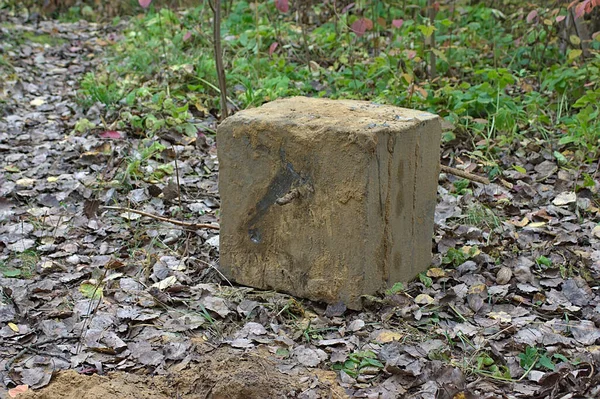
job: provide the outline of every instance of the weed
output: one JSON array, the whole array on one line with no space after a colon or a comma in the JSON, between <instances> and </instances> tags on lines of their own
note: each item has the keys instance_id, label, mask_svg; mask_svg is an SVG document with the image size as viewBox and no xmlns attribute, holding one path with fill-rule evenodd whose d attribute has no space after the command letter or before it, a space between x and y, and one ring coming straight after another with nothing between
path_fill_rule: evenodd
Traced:
<instances>
[{"instance_id":1,"label":"weed","mask_svg":"<svg viewBox=\"0 0 600 399\"><path fill-rule=\"evenodd\" d=\"M383 369L384 365L377 359L377 355L371 351L368 350L364 351L360 351L350 354L345 362L341 363L336 363L332 365L332 369L338 371L343 371L351 377L356 378L366 371L374 370L378 371ZM372 371L368 373L372 375Z\"/></svg>"},{"instance_id":2,"label":"weed","mask_svg":"<svg viewBox=\"0 0 600 399\"><path fill-rule=\"evenodd\" d=\"M493 211L493 210L480 203L476 202L467 208L465 218L467 224L478 227L482 228L486 228L492 230L502 225L500 220Z\"/></svg>"},{"instance_id":3,"label":"weed","mask_svg":"<svg viewBox=\"0 0 600 399\"><path fill-rule=\"evenodd\" d=\"M0 261L0 272L4 277L13 278L20 278L29 279L34 275L37 264L40 258L38 253L33 250L27 250L18 254L8 261L6 262Z\"/></svg>"},{"instance_id":4,"label":"weed","mask_svg":"<svg viewBox=\"0 0 600 399\"><path fill-rule=\"evenodd\" d=\"M549 356L545 350L530 346L527 346L524 352L518 355L521 367L527 370L534 369L547 370L554 371L556 362L568 362L568 359L563 355L556 353Z\"/></svg>"},{"instance_id":5,"label":"weed","mask_svg":"<svg viewBox=\"0 0 600 399\"><path fill-rule=\"evenodd\" d=\"M443 255L442 260L442 264L457 267L459 266L480 252L476 247L472 247L466 246L459 249L453 248L449 248L447 252Z\"/></svg>"},{"instance_id":6,"label":"weed","mask_svg":"<svg viewBox=\"0 0 600 399\"><path fill-rule=\"evenodd\" d=\"M552 266L552 260L542 255L536 258L536 264L541 268L548 268Z\"/></svg>"}]
</instances>

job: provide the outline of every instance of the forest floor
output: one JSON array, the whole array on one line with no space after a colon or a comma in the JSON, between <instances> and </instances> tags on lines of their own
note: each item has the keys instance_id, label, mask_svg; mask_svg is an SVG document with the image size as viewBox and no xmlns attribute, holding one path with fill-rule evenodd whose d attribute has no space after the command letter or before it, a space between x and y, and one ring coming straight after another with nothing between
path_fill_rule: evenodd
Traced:
<instances>
[{"instance_id":1,"label":"forest floor","mask_svg":"<svg viewBox=\"0 0 600 399\"><path fill-rule=\"evenodd\" d=\"M101 206L133 208L172 219L198 223L218 223L218 165L213 134L198 134L196 138L167 131L156 139L160 146L143 148L134 132L86 129L80 121L102 122L103 108L95 105L83 113L77 90L83 75L103 62L104 47L121 36L120 26L21 19L0 14L0 52L7 62L0 65L0 393L0 397L35 398L79 398L85 395L104 398L399 398L474 398L595 397L600 394L600 299L600 227L598 223L598 163L562 166L544 142L525 138L507 148L499 163L504 172L488 185L464 183L452 176L440 175L431 268L413 281L368 299L362 312L299 300L283 294L230 285L218 273L218 230L190 229L123 210L107 209ZM454 162L477 174L479 166L459 147ZM119 179L133 174L141 168L150 179L134 179L127 190ZM214 129L217 123L210 117L191 121Z\"/></svg>"}]
</instances>

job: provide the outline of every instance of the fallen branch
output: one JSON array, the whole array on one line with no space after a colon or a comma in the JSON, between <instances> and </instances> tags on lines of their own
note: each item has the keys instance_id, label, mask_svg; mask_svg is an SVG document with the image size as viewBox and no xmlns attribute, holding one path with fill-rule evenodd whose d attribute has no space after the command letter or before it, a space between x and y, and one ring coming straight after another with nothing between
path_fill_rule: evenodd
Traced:
<instances>
[{"instance_id":1,"label":"fallen branch","mask_svg":"<svg viewBox=\"0 0 600 399\"><path fill-rule=\"evenodd\" d=\"M184 227L195 230L205 228L218 230L221 228L217 225L201 223L190 223L164 217L146 212L133 209L129 208L114 206L101 206L102 209L133 213L148 217L161 221L170 223L175 225Z\"/></svg>"},{"instance_id":2,"label":"fallen branch","mask_svg":"<svg viewBox=\"0 0 600 399\"><path fill-rule=\"evenodd\" d=\"M472 174L468 172L454 168L443 165L440 166L442 172L450 174L470 180L484 184L490 184L490 182L487 178Z\"/></svg>"}]
</instances>

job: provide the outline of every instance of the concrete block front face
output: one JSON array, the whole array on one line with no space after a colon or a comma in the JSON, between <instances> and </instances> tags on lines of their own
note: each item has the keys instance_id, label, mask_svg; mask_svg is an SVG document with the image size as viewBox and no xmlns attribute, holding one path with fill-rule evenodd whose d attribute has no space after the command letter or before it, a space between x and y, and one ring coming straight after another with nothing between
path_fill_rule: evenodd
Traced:
<instances>
[{"instance_id":1,"label":"concrete block front face","mask_svg":"<svg viewBox=\"0 0 600 399\"><path fill-rule=\"evenodd\" d=\"M217 130L217 143L220 168L219 187L221 197L220 268L227 277L243 285L286 292L296 296L329 303L343 301L349 308L361 308L360 296L370 295L397 282L410 280L429 266L438 174L441 129L438 117L428 113L360 101L319 99L296 97L268 103L258 108L242 111L224 121Z\"/></svg>"}]
</instances>

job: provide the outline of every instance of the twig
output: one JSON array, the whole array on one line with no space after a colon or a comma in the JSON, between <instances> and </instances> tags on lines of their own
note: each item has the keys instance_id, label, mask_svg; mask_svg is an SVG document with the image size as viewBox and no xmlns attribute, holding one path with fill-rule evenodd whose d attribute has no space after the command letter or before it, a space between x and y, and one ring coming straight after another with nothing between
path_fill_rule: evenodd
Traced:
<instances>
[{"instance_id":1,"label":"twig","mask_svg":"<svg viewBox=\"0 0 600 399\"><path fill-rule=\"evenodd\" d=\"M57 341L65 339L79 339L75 336L66 336L64 337L58 337L49 339L26 345L17 342L13 343L23 347L24 348L15 355L6 363L5 368L6 371L9 371L16 360L27 352L41 353L37 349L36 351L35 347L43 346L43 345ZM50 354L50 356L58 357L65 361L69 362L69 360L59 355Z\"/></svg>"},{"instance_id":2,"label":"twig","mask_svg":"<svg viewBox=\"0 0 600 399\"><path fill-rule=\"evenodd\" d=\"M214 0L214 4L209 0L209 3L213 12L213 35L215 59L218 80L221 97L221 120L222 120L228 117L228 108L226 89L226 79L223 61L223 57L221 43L221 34L220 30L221 22L221 0Z\"/></svg>"},{"instance_id":3,"label":"twig","mask_svg":"<svg viewBox=\"0 0 600 399\"><path fill-rule=\"evenodd\" d=\"M468 172L454 168L443 165L440 165L441 170L445 173L451 174L460 177L473 181L484 184L490 184L490 182L487 178L472 174Z\"/></svg>"},{"instance_id":4,"label":"twig","mask_svg":"<svg viewBox=\"0 0 600 399\"><path fill-rule=\"evenodd\" d=\"M129 208L114 206L101 206L102 209L133 213L152 218L161 221L170 223L176 225L186 227L192 229L198 229L205 228L217 230L221 229L218 225L199 223L190 223L164 217L146 212L133 209Z\"/></svg>"}]
</instances>

